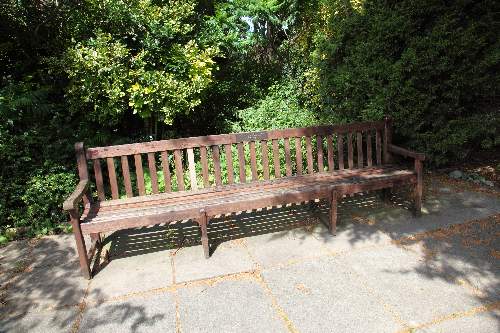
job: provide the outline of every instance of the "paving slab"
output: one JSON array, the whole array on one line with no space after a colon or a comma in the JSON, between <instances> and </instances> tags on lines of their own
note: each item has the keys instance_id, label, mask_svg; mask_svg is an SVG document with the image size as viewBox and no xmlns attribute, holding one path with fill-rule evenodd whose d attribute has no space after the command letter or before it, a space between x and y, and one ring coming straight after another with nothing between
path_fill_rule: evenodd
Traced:
<instances>
[{"instance_id":1,"label":"paving slab","mask_svg":"<svg viewBox=\"0 0 500 333\"><path fill-rule=\"evenodd\" d=\"M5 317L0 320L0 332L19 333L24 333L28 332L32 333L65 332L72 332L72 326L78 315L79 309L76 307L63 308L56 311L41 312L20 314L13 316Z\"/></svg>"},{"instance_id":2,"label":"paving slab","mask_svg":"<svg viewBox=\"0 0 500 333\"><path fill-rule=\"evenodd\" d=\"M461 333L465 332L484 333L498 333L500 330L500 310L484 312L470 316L469 315L442 321L431 326L415 330L415 333Z\"/></svg>"},{"instance_id":3,"label":"paving slab","mask_svg":"<svg viewBox=\"0 0 500 333\"><path fill-rule=\"evenodd\" d=\"M30 247L28 240L22 240L9 243L5 246L0 247L0 275L8 271L17 269L19 266L23 266L25 262L29 259Z\"/></svg>"},{"instance_id":4,"label":"paving slab","mask_svg":"<svg viewBox=\"0 0 500 333\"><path fill-rule=\"evenodd\" d=\"M204 284L178 289L181 331L187 332L288 332L284 322L273 308L269 297L257 281L250 279L228 280L219 282L213 285Z\"/></svg>"},{"instance_id":5,"label":"paving slab","mask_svg":"<svg viewBox=\"0 0 500 333\"><path fill-rule=\"evenodd\" d=\"M5 246L0 247L0 289L17 274L21 273L31 262L29 254L31 250L29 241L25 240L11 242Z\"/></svg>"},{"instance_id":6,"label":"paving slab","mask_svg":"<svg viewBox=\"0 0 500 333\"><path fill-rule=\"evenodd\" d=\"M350 272L340 265L332 258L323 258L313 261L303 262L280 268L267 269L263 271L263 276L270 288L278 303L283 309L291 321L300 332L397 332L405 327L398 323L390 313L384 310L383 305L378 302L376 298L357 283Z\"/></svg>"},{"instance_id":7,"label":"paving slab","mask_svg":"<svg viewBox=\"0 0 500 333\"><path fill-rule=\"evenodd\" d=\"M73 234L65 234L63 235L56 235L44 237L38 240L31 253L33 267L52 267L70 263L77 263L79 259L77 253L75 240ZM88 249L90 245L90 238L87 234L84 238Z\"/></svg>"},{"instance_id":8,"label":"paving slab","mask_svg":"<svg viewBox=\"0 0 500 333\"><path fill-rule=\"evenodd\" d=\"M429 270L424 261L416 253L394 246L389 246L375 250L364 250L352 253L339 258L339 262L346 267L354 271L365 281L366 285L376 291L379 296L383 301L399 311L403 320L412 325L428 322L451 313L467 310L482 305L479 299L465 288L456 283L447 280Z\"/></svg>"},{"instance_id":9,"label":"paving slab","mask_svg":"<svg viewBox=\"0 0 500 333\"><path fill-rule=\"evenodd\" d=\"M80 328L78 332L176 332L176 308L175 301L171 293L161 293L142 297L134 297L123 300L103 303L96 306L89 305L85 310L80 324Z\"/></svg>"},{"instance_id":10,"label":"paving slab","mask_svg":"<svg viewBox=\"0 0 500 333\"><path fill-rule=\"evenodd\" d=\"M328 250L322 245L322 242L315 238L312 233L313 227L302 227L289 230L266 234L245 238L245 243L254 260L262 267L268 267L276 265L283 264L299 260L327 255L329 254Z\"/></svg>"},{"instance_id":11,"label":"paving slab","mask_svg":"<svg viewBox=\"0 0 500 333\"><path fill-rule=\"evenodd\" d=\"M6 303L5 308L5 312L23 313L28 311L39 310L78 304L82 301L89 283L81 275L79 264L73 263L68 263L57 266L49 267L35 267L16 276L7 288L5 299Z\"/></svg>"},{"instance_id":12,"label":"paving slab","mask_svg":"<svg viewBox=\"0 0 500 333\"><path fill-rule=\"evenodd\" d=\"M419 217L414 217L408 209L400 201L396 200L393 206L388 206L386 210L370 213L367 217L375 221L376 225L382 230L387 233L394 239L396 239L414 234L448 226L463 223L470 220L484 218L500 211L500 200L493 197L471 192L464 192L462 193L456 193L444 194L437 197L431 196L426 199L423 204L423 214Z\"/></svg>"},{"instance_id":13,"label":"paving slab","mask_svg":"<svg viewBox=\"0 0 500 333\"><path fill-rule=\"evenodd\" d=\"M371 222L363 219L355 220L346 216L344 219L342 224L337 226L337 232L335 236L331 235L327 227L323 224L318 224L312 228L312 235L333 253L341 253L365 248L390 244L392 240L389 236L372 225L370 225ZM325 215L320 218L325 219Z\"/></svg>"},{"instance_id":14,"label":"paving slab","mask_svg":"<svg viewBox=\"0 0 500 333\"><path fill-rule=\"evenodd\" d=\"M256 269L246 249L242 246L241 241L229 241L219 245L209 259L205 259L203 250L201 246L184 247L174 251L172 256L175 269L175 282L178 283L209 278L242 272L251 271Z\"/></svg>"},{"instance_id":15,"label":"paving slab","mask_svg":"<svg viewBox=\"0 0 500 333\"><path fill-rule=\"evenodd\" d=\"M128 294L172 286L173 280L170 251L160 251L123 258L113 259L94 276L90 283L88 295L89 300L98 302Z\"/></svg>"}]
</instances>

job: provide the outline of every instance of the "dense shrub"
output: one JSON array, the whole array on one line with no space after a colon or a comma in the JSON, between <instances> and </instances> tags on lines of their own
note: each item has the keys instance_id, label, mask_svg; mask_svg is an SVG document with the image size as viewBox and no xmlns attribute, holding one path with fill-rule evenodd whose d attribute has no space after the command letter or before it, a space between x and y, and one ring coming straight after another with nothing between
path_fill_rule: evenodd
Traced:
<instances>
[{"instance_id":1,"label":"dense shrub","mask_svg":"<svg viewBox=\"0 0 500 333\"><path fill-rule=\"evenodd\" d=\"M61 204L73 191L77 182L75 174L72 172L53 170L43 174L38 174L33 176L27 183L25 192L22 197L24 205L24 213L18 221L17 226L27 226L31 227L30 233L34 234L47 234L52 230L58 228L62 228L60 224L67 221L68 217L63 212L61 208Z\"/></svg>"},{"instance_id":2,"label":"dense shrub","mask_svg":"<svg viewBox=\"0 0 500 333\"><path fill-rule=\"evenodd\" d=\"M291 80L283 83L276 84L270 87L267 96L260 100L253 106L239 111L239 120L233 126L233 131L255 131L273 129L279 129L311 126L320 123L318 115L314 113L310 109L303 106L300 101L300 95L298 92L298 86L296 82Z\"/></svg>"},{"instance_id":3,"label":"dense shrub","mask_svg":"<svg viewBox=\"0 0 500 333\"><path fill-rule=\"evenodd\" d=\"M499 1L458 1L446 2L433 0L419 1L391 1L369 0L359 7L354 7L348 2L332 2L321 7L329 12L325 25L317 35L318 42L313 57L319 72L315 82L320 83L318 108L347 120L379 119L386 114L394 116L397 140L429 154L433 163L439 164L462 159L475 149L490 149L500 144L499 96L500 92L500 42L498 35L500 24L493 13L497 13L500 8Z\"/></svg>"}]
</instances>

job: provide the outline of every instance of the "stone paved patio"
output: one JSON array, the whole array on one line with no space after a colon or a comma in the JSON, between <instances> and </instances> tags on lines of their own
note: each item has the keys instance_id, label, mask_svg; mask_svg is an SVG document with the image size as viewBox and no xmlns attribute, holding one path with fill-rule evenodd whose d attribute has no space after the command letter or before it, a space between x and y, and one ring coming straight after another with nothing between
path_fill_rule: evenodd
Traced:
<instances>
[{"instance_id":1,"label":"stone paved patio","mask_svg":"<svg viewBox=\"0 0 500 333\"><path fill-rule=\"evenodd\" d=\"M413 218L403 197L395 193L391 203L384 203L374 194L346 198L339 208L340 216L338 235L332 238L320 221L326 218L327 207L321 203L314 212L305 205L296 205L236 214L212 220L209 230L214 249L211 259L204 260L196 225L189 223L117 232L108 237L109 261L103 260L95 277L89 283L80 276L72 235L53 236L34 241L18 241L0 249L0 332L273 332L500 332L500 196L470 192L458 192L434 185L425 200L423 217Z\"/></svg>"}]
</instances>

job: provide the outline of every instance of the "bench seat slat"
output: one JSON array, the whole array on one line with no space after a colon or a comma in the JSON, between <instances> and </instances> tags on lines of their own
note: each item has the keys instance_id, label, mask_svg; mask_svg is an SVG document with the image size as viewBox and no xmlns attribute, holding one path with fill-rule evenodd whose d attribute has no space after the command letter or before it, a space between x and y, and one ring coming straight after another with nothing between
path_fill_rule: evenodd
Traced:
<instances>
[{"instance_id":1,"label":"bench seat slat","mask_svg":"<svg viewBox=\"0 0 500 333\"><path fill-rule=\"evenodd\" d=\"M110 231L126 227L142 226L174 221L197 216L199 209L203 208L210 214L217 214L228 213L236 210L242 210L275 205L291 202L300 202L327 195L334 185L341 192L346 194L384 187L391 182L414 182L416 177L413 171L388 168L364 168L353 172L349 170L342 172L328 173L282 178L271 181L255 183L226 185L216 190L212 188L199 190L199 193L185 192L185 196L172 197L172 193L166 193L148 196L150 200L133 203L138 197L108 201L108 203L115 201L121 201L122 205L109 206L107 210L97 204L88 214L81 225L82 229L85 233Z\"/></svg>"}]
</instances>

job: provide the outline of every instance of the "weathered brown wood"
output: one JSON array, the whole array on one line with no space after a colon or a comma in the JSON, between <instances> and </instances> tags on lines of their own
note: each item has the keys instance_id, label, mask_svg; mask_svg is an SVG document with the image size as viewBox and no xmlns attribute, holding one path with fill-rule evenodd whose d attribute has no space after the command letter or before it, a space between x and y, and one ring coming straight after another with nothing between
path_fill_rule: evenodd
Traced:
<instances>
[{"instance_id":1,"label":"weathered brown wood","mask_svg":"<svg viewBox=\"0 0 500 333\"><path fill-rule=\"evenodd\" d=\"M235 183L234 182L234 172L233 168L232 149L232 145L228 144L226 144L225 146L224 144L226 162L227 172L228 183L231 184Z\"/></svg>"},{"instance_id":2,"label":"weathered brown wood","mask_svg":"<svg viewBox=\"0 0 500 333\"><path fill-rule=\"evenodd\" d=\"M313 162L312 150L311 137L305 137L306 147L306 154L308 173L310 174L314 173Z\"/></svg>"},{"instance_id":3,"label":"weathered brown wood","mask_svg":"<svg viewBox=\"0 0 500 333\"><path fill-rule=\"evenodd\" d=\"M348 165L349 169L352 169L354 167L353 154L353 148L352 137L352 133L348 133L347 136L348 154Z\"/></svg>"},{"instance_id":4,"label":"weathered brown wood","mask_svg":"<svg viewBox=\"0 0 500 333\"><path fill-rule=\"evenodd\" d=\"M113 200L114 199L118 199L119 197L118 187L115 169L114 158L107 158L106 161L107 163L108 175L110 183L111 191Z\"/></svg>"},{"instance_id":5,"label":"weathered brown wood","mask_svg":"<svg viewBox=\"0 0 500 333\"><path fill-rule=\"evenodd\" d=\"M171 192L171 177L169 163L169 155L167 151L166 151L161 152L162 167L162 171L164 179L165 187L165 192Z\"/></svg>"},{"instance_id":6,"label":"weathered brown wood","mask_svg":"<svg viewBox=\"0 0 500 333\"><path fill-rule=\"evenodd\" d=\"M140 154L136 154L135 156L134 154L135 171L136 171L137 184L139 195L145 195L145 190L144 175L142 162L142 158Z\"/></svg>"},{"instance_id":7,"label":"weathered brown wood","mask_svg":"<svg viewBox=\"0 0 500 333\"><path fill-rule=\"evenodd\" d=\"M328 165L328 169L331 173L334 169L334 152L332 136L328 134L327 139L327 155Z\"/></svg>"},{"instance_id":8,"label":"weathered brown wood","mask_svg":"<svg viewBox=\"0 0 500 333\"><path fill-rule=\"evenodd\" d=\"M188 201L196 200L202 196L210 196L214 195L218 196L221 193L243 193L247 191L259 190L263 187L268 188L272 187L276 188L298 186L304 186L317 183L328 182L340 182L347 181L353 177L359 178L360 181L371 180L372 178L402 175L405 176L416 174L413 171L383 166L385 167L337 170L333 173L316 173L312 175L305 175L281 178L265 181L240 184L235 184L224 187L224 191L214 188L203 189L193 192L180 192L165 193L152 197L143 196L102 202L98 205L101 211L105 210L109 207L116 207L124 205L129 208L136 204L140 207L147 204L154 204L157 202L165 202L165 200L176 200L183 198Z\"/></svg>"},{"instance_id":9,"label":"weathered brown wood","mask_svg":"<svg viewBox=\"0 0 500 333\"><path fill-rule=\"evenodd\" d=\"M264 180L269 180L270 176L269 167L268 149L268 145L266 140L263 140L262 142L261 140L262 160L263 176Z\"/></svg>"},{"instance_id":10,"label":"weathered brown wood","mask_svg":"<svg viewBox=\"0 0 500 333\"><path fill-rule=\"evenodd\" d=\"M246 181L246 165L244 148L243 143L242 144L241 142L237 144L238 155L239 171L239 175L240 183L245 183Z\"/></svg>"},{"instance_id":11,"label":"weathered brown wood","mask_svg":"<svg viewBox=\"0 0 500 333\"><path fill-rule=\"evenodd\" d=\"M89 179L87 162L83 142L79 142L75 144L75 150L77 162L78 171L80 180ZM84 203L85 206L89 204L93 201L90 193L85 193L83 197Z\"/></svg>"},{"instance_id":12,"label":"weathered brown wood","mask_svg":"<svg viewBox=\"0 0 500 333\"><path fill-rule=\"evenodd\" d=\"M303 169L302 152L302 148L301 139L300 137L296 137L295 140L295 146L296 160L296 164L297 174L300 175L303 173Z\"/></svg>"},{"instance_id":13,"label":"weathered brown wood","mask_svg":"<svg viewBox=\"0 0 500 333\"><path fill-rule=\"evenodd\" d=\"M323 137L320 135L319 134L316 138L317 144L317 158L318 168L318 172L322 172L324 171L323 158L324 160L323 151Z\"/></svg>"},{"instance_id":14,"label":"weathered brown wood","mask_svg":"<svg viewBox=\"0 0 500 333\"><path fill-rule=\"evenodd\" d=\"M389 117L385 117L384 122L384 130L383 151L383 160L385 164L391 163L392 159L388 148L392 143L392 119Z\"/></svg>"},{"instance_id":15,"label":"weathered brown wood","mask_svg":"<svg viewBox=\"0 0 500 333\"><path fill-rule=\"evenodd\" d=\"M204 188L210 187L209 176L208 160L207 155L207 149L205 146L201 146L203 147L200 147L200 156L202 172L202 176L203 180Z\"/></svg>"},{"instance_id":16,"label":"weathered brown wood","mask_svg":"<svg viewBox=\"0 0 500 333\"><path fill-rule=\"evenodd\" d=\"M212 199L201 199L198 193L184 192L187 197L182 195L183 193L165 193L161 195L177 195L185 202L172 201L173 208L168 208L167 203L159 202L158 204L161 209L155 207L151 209L159 210L152 215L141 213L139 217L132 216L126 217L121 217L117 220L113 218L114 211L109 211L112 215L106 220L95 222L90 221L82 224L82 229L85 233L94 232L105 232L130 227L137 227L157 224L159 220L165 222L191 218L198 216L199 209L206 207L208 215L226 214L242 208L251 209L282 204L288 202L301 202L310 200L314 198L328 197L332 186L345 193L353 193L382 188L399 184L403 182L414 182L415 176L413 172L408 172L400 174L396 173L389 178L385 177L378 177L371 178L364 176L359 176L360 183L351 183L349 174L358 175L369 170L366 168L361 170L346 170L341 172L348 182L330 183L332 179L325 177L331 173L323 173L321 178L314 175L300 176L301 179L312 177L312 181L298 187L291 187L287 184L269 192L258 183L240 184L233 185L236 192L224 195L225 191L214 191L213 188L209 189L213 195ZM251 193L238 191L238 187L248 188L253 189ZM124 201L143 200L144 197L135 197L128 199L120 199ZM279 178L278 182L288 182L290 178ZM128 214L133 213L130 205L126 205ZM325 179L325 186L318 183L320 179ZM272 184L277 180L267 181ZM208 192L201 195L208 195Z\"/></svg>"},{"instance_id":17,"label":"weathered brown wood","mask_svg":"<svg viewBox=\"0 0 500 333\"><path fill-rule=\"evenodd\" d=\"M339 170L343 170L344 168L344 151L343 136L340 134L338 134L337 139L337 146L338 156Z\"/></svg>"},{"instance_id":18,"label":"weathered brown wood","mask_svg":"<svg viewBox=\"0 0 500 333\"><path fill-rule=\"evenodd\" d=\"M182 154L181 150L177 149L175 150L174 151L174 157L175 171L178 188L179 191L184 191L185 189L184 178L183 169L182 158Z\"/></svg>"},{"instance_id":19,"label":"weathered brown wood","mask_svg":"<svg viewBox=\"0 0 500 333\"><path fill-rule=\"evenodd\" d=\"M82 273L85 279L90 279L91 277L90 265L89 260L87 256L87 252L85 243L80 225L79 217L77 211L78 210L70 210L70 222L72 226L73 231L76 243L77 250Z\"/></svg>"},{"instance_id":20,"label":"weathered brown wood","mask_svg":"<svg viewBox=\"0 0 500 333\"><path fill-rule=\"evenodd\" d=\"M401 155L405 157L409 157L415 159L419 159L417 160L424 161L425 159L425 154L421 153L417 153L404 148L389 144L388 147L389 152L392 153Z\"/></svg>"},{"instance_id":21,"label":"weathered brown wood","mask_svg":"<svg viewBox=\"0 0 500 333\"><path fill-rule=\"evenodd\" d=\"M140 143L101 147L90 148L86 150L86 155L88 159L94 159L146 153L153 152L167 151L179 149L194 148L205 146L232 144L251 141L281 139L285 137L298 137L318 135L325 136L334 133L344 133L378 129L380 130L384 128L384 122L369 122L340 125L333 125L277 130L258 132L227 134L196 137L166 140Z\"/></svg>"},{"instance_id":22,"label":"weathered brown wood","mask_svg":"<svg viewBox=\"0 0 500 333\"><path fill-rule=\"evenodd\" d=\"M382 163L382 156L381 149L382 151L381 145L382 147L381 141L382 143L380 131L376 131L376 161L377 165L381 165Z\"/></svg>"},{"instance_id":23,"label":"weathered brown wood","mask_svg":"<svg viewBox=\"0 0 500 333\"><path fill-rule=\"evenodd\" d=\"M289 138L284 138L284 142L285 158L285 168L286 176L290 176L292 175L291 156L290 149L290 145Z\"/></svg>"},{"instance_id":24,"label":"weathered brown wood","mask_svg":"<svg viewBox=\"0 0 500 333\"><path fill-rule=\"evenodd\" d=\"M342 196L363 192L384 189L388 190L396 186L408 184L414 185L415 213L420 212L422 196L422 162L424 156L387 143L385 148L387 154L398 154L415 159L415 171L390 165L373 167L370 133L375 130L377 151L382 152L382 138L381 131L387 123L376 122L342 126L323 126L311 128L235 134L197 138L176 139L175 143L181 145L174 149L174 159L179 186L179 191L132 197L127 189L127 175L128 166L127 155L134 155L138 182L139 194L141 194L140 176L143 176L141 154L147 154L150 172L156 174L154 151L147 150L169 146L142 144L131 147L145 149L120 155L125 185L128 197L119 199L113 188L114 156L117 152L116 147L108 147L116 150L87 150L87 157L93 157L95 173L101 175L99 153L107 159L113 200L105 201L104 188L102 192L103 199L98 203L86 205L81 219L77 214L77 206L88 189L88 180L83 181L65 202L63 207L77 223L75 235L79 254L87 252L81 248L83 232L92 234L93 243L98 233L190 219L198 221L201 231L203 249L206 257L210 254L207 226L209 217L217 215L266 207L328 198L331 205L329 229L335 235L338 203ZM196 176L194 148L197 144L216 139L228 142L210 143L217 186L199 189ZM232 165L231 144L237 144L241 183L235 184L228 178L229 184L222 186L219 145L223 145L226 152L226 162ZM207 148L203 145L199 146L204 185L209 185ZM185 191L182 158L182 149L186 149L188 170L191 183L190 191ZM258 179L256 143L257 139L261 142L262 154L263 180ZM246 167L244 145L247 141L249 145L252 182L246 183ZM269 180L268 140L272 141L273 159L275 179ZM297 164L297 175L292 176L290 137L295 138L295 157ZM280 139L284 140L285 178L281 175L279 144ZM334 170L334 159L333 134L337 135L339 170ZM344 134L348 139L348 157L349 169L344 170ZM89 256L81 257L82 271L90 277ZM167 150L161 150L163 169L170 175ZM312 142L312 136L316 136L318 170L315 172ZM323 139L327 136L328 172L324 172L324 156ZM306 151L308 175L302 175L302 155ZM354 161L352 134L356 133L357 156ZM366 131L366 155L364 155L363 137ZM305 150L301 144L301 137L305 137ZM144 194L144 179L142 179L142 194ZM360 168L354 169L354 162ZM80 158L84 157L82 148ZM118 151L125 148L120 145ZM391 142L384 137L384 141Z\"/></svg>"},{"instance_id":25,"label":"weathered brown wood","mask_svg":"<svg viewBox=\"0 0 500 333\"><path fill-rule=\"evenodd\" d=\"M84 180L80 180L77 186L72 194L64 201L63 206L63 210L66 211L77 210L79 206L77 206L84 196L87 191L88 191L89 185L89 180L87 179L82 179Z\"/></svg>"},{"instance_id":26,"label":"weathered brown wood","mask_svg":"<svg viewBox=\"0 0 500 333\"><path fill-rule=\"evenodd\" d=\"M367 167L372 167L373 163L372 152L372 145L371 134L372 133L368 132L366 134L366 138L367 156Z\"/></svg>"},{"instance_id":27,"label":"weathered brown wood","mask_svg":"<svg viewBox=\"0 0 500 333\"><path fill-rule=\"evenodd\" d=\"M216 186L221 186L222 184L221 172L220 155L219 147L218 145L214 145L213 147L212 145L212 154L214 165L214 174L215 178Z\"/></svg>"},{"instance_id":28,"label":"weathered brown wood","mask_svg":"<svg viewBox=\"0 0 500 333\"><path fill-rule=\"evenodd\" d=\"M132 185L131 181L129 165L128 160L128 156L121 156L121 166L125 189L127 197L132 197L133 195Z\"/></svg>"},{"instance_id":29,"label":"weathered brown wood","mask_svg":"<svg viewBox=\"0 0 500 333\"><path fill-rule=\"evenodd\" d=\"M249 143L250 155L250 162L251 167L252 179L253 181L257 181L258 180L257 167L256 150L254 141L250 141Z\"/></svg>"},{"instance_id":30,"label":"weathered brown wood","mask_svg":"<svg viewBox=\"0 0 500 333\"><path fill-rule=\"evenodd\" d=\"M358 132L357 135L356 145L357 147L357 160L358 168L363 168L364 164L363 147L363 137L361 132Z\"/></svg>"},{"instance_id":31,"label":"weathered brown wood","mask_svg":"<svg viewBox=\"0 0 500 333\"><path fill-rule=\"evenodd\" d=\"M153 194L158 194L159 192L158 182L157 175L156 164L155 157L154 153L149 153L147 154L148 160L148 167L150 172L150 176L152 189Z\"/></svg>"},{"instance_id":32,"label":"weathered brown wood","mask_svg":"<svg viewBox=\"0 0 500 333\"><path fill-rule=\"evenodd\" d=\"M97 191L99 200L104 201L105 199L105 193L104 189L102 172L101 167L101 163L99 159L95 159L94 161L93 159L93 163L95 178Z\"/></svg>"},{"instance_id":33,"label":"weathered brown wood","mask_svg":"<svg viewBox=\"0 0 500 333\"><path fill-rule=\"evenodd\" d=\"M190 180L191 190L197 190L198 188L196 174L195 164L195 160L193 148L187 148L188 165Z\"/></svg>"},{"instance_id":34,"label":"weathered brown wood","mask_svg":"<svg viewBox=\"0 0 500 333\"><path fill-rule=\"evenodd\" d=\"M275 178L281 178L280 163L279 144L277 139L273 139L272 142L273 158L274 170Z\"/></svg>"}]
</instances>

